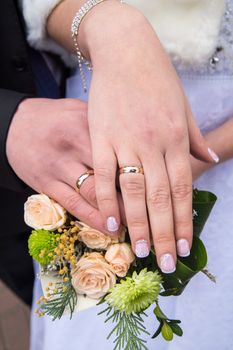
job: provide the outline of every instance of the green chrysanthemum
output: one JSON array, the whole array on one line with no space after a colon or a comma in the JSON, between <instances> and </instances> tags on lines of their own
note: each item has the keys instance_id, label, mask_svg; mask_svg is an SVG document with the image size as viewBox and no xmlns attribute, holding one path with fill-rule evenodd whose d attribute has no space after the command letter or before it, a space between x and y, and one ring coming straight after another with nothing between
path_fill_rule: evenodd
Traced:
<instances>
[{"instance_id":1,"label":"green chrysanthemum","mask_svg":"<svg viewBox=\"0 0 233 350\"><path fill-rule=\"evenodd\" d=\"M57 247L58 243L56 239L60 236L59 234L55 234L49 231L45 230L34 230L31 234L28 241L29 253L36 261L43 265L46 265L50 263L53 258L54 249Z\"/></svg>"},{"instance_id":2,"label":"green chrysanthemum","mask_svg":"<svg viewBox=\"0 0 233 350\"><path fill-rule=\"evenodd\" d=\"M156 301L160 292L162 279L158 272L147 271L146 267L145 269L141 270L139 274L135 271L133 272L132 277L128 277L124 280L122 280L111 289L109 294L105 298L108 304L115 309L121 312L125 312L126 314L137 313L143 311Z\"/></svg>"}]
</instances>

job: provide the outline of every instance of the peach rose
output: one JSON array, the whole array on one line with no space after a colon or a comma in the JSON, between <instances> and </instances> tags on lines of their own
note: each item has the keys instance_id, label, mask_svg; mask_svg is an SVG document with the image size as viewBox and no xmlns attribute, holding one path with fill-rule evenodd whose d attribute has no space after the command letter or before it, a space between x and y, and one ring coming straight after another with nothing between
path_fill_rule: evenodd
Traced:
<instances>
[{"instance_id":1,"label":"peach rose","mask_svg":"<svg viewBox=\"0 0 233 350\"><path fill-rule=\"evenodd\" d=\"M82 256L76 265L71 272L72 278L72 282L73 286L78 294L83 294L89 297L94 299L98 299L104 296L108 291L111 288L115 285L116 281L116 277L111 267L100 253L94 252L92 253L87 253Z\"/></svg>"},{"instance_id":2,"label":"peach rose","mask_svg":"<svg viewBox=\"0 0 233 350\"><path fill-rule=\"evenodd\" d=\"M110 263L110 265L117 276L121 277L125 277L127 273L131 263L134 261L135 257L131 248L129 244L125 243L117 243L119 244L114 244L109 247L105 255L105 259Z\"/></svg>"},{"instance_id":3,"label":"peach rose","mask_svg":"<svg viewBox=\"0 0 233 350\"><path fill-rule=\"evenodd\" d=\"M107 249L110 245L114 243L118 243L123 237L122 236L124 231L122 228L122 234L119 236L111 237L95 229L90 227L82 222L76 222L76 226L81 230L78 233L78 239L83 242L86 246L92 249L98 249L107 250Z\"/></svg>"},{"instance_id":4,"label":"peach rose","mask_svg":"<svg viewBox=\"0 0 233 350\"><path fill-rule=\"evenodd\" d=\"M35 229L42 229L51 231L56 229L60 227L65 223L66 219L66 212L64 208L63 208L57 203L44 194L37 194L29 197L24 205L24 219L26 224L31 227Z\"/></svg>"}]
</instances>

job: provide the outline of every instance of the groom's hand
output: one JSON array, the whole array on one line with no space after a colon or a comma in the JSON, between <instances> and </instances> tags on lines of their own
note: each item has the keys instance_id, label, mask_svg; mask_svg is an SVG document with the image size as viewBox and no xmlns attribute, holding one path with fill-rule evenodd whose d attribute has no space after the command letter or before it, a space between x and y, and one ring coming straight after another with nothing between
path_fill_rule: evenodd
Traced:
<instances>
[{"instance_id":1,"label":"groom's hand","mask_svg":"<svg viewBox=\"0 0 233 350\"><path fill-rule=\"evenodd\" d=\"M58 202L72 214L91 226L101 230L105 230L104 223L100 214L97 208L94 183L94 177L90 176L83 184L79 194L76 190L76 182L79 176L87 170L87 168L92 168L92 157L87 118L87 104L75 99L61 99L57 100L36 98L24 100L19 106L15 114L10 127L7 140L7 154L8 160L14 171L23 181L37 192L46 194Z\"/></svg>"}]
</instances>

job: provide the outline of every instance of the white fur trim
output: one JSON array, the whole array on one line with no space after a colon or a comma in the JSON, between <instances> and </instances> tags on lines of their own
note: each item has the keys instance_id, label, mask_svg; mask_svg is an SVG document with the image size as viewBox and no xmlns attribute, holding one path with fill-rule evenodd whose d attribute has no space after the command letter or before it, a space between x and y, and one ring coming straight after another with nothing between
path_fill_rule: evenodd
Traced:
<instances>
[{"instance_id":1,"label":"white fur trim","mask_svg":"<svg viewBox=\"0 0 233 350\"><path fill-rule=\"evenodd\" d=\"M77 66L77 62L75 56L56 43L56 42L47 36L46 29L46 25L47 19L50 14L55 7L62 1L60 0L23 0L23 13L27 28L27 39L30 45L35 48L41 50L51 52L59 55L63 60L67 66L72 67Z\"/></svg>"},{"instance_id":2,"label":"white fur trim","mask_svg":"<svg viewBox=\"0 0 233 350\"><path fill-rule=\"evenodd\" d=\"M225 8L225 0L127 0L128 3L138 8L147 16L167 51L172 56L180 59L187 63L201 64L211 57L215 50L217 45L221 22Z\"/></svg>"}]
</instances>

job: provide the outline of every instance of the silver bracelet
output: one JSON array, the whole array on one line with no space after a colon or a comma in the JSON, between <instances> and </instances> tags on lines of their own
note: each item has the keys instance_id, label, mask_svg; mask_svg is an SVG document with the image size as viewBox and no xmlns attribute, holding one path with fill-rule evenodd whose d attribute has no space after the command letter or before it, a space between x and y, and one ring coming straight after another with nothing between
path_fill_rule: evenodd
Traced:
<instances>
[{"instance_id":1,"label":"silver bracelet","mask_svg":"<svg viewBox=\"0 0 233 350\"><path fill-rule=\"evenodd\" d=\"M74 43L77 56L78 64L78 65L80 72L81 80L84 92L86 93L87 91L87 86L85 73L83 69L83 64L85 64L89 70L92 70L92 67L91 62L84 58L79 48L78 43L78 33L79 27L82 21L85 16L92 8L107 0L88 0L79 10L75 15L72 22L71 28L71 32ZM120 0L121 3L123 3L123 0Z\"/></svg>"}]
</instances>

